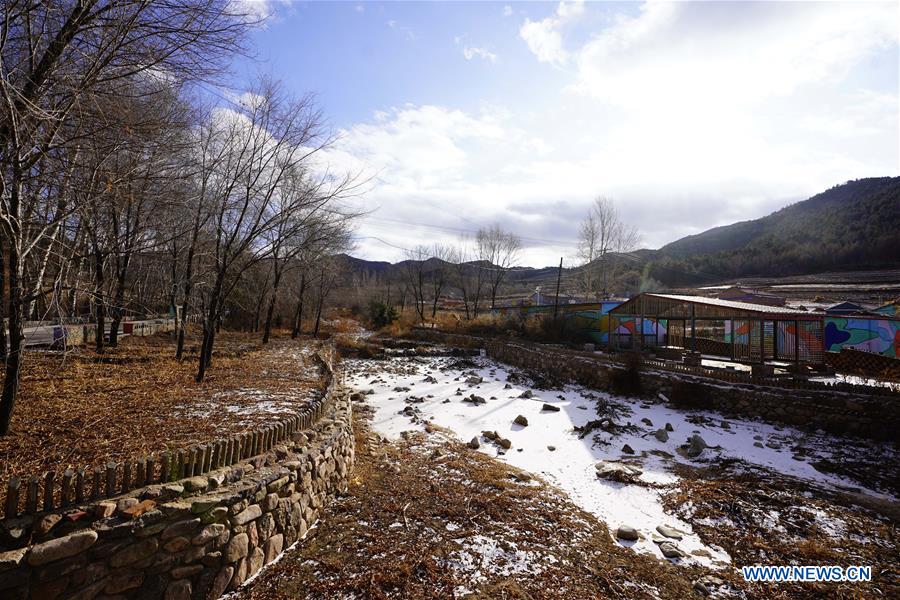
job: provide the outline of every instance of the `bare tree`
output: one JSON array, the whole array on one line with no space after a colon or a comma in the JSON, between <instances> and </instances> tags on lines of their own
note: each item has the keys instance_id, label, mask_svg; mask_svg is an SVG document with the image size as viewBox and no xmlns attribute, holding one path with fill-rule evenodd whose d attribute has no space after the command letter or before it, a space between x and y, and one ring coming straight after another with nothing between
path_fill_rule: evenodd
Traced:
<instances>
[{"instance_id":1,"label":"bare tree","mask_svg":"<svg viewBox=\"0 0 900 600\"><path fill-rule=\"evenodd\" d=\"M3 5L3 18L0 24L0 231L7 243L4 247L5 275L8 293L6 300L10 344L0 402L0 435L8 432L19 385L26 313L38 295L50 294L57 286L42 287L40 268L35 269L31 254L47 249L60 223L75 210L74 202L43 194L49 180L68 170L64 159L74 154L57 152L90 134L91 121L81 117L94 97L120 95L124 81L169 79L179 81L203 79L221 70L230 54L237 49L247 24L227 0L125 0L118 2L83 0L76 2L33 2L29 0L7 0ZM39 219L48 206L56 207L49 219Z\"/></svg>"},{"instance_id":2,"label":"bare tree","mask_svg":"<svg viewBox=\"0 0 900 600\"><path fill-rule=\"evenodd\" d=\"M429 255L427 246L421 245L406 251L406 258L402 265L402 272L406 288L411 295L415 306L416 313L420 322L424 322L425 318L426 289L426 260Z\"/></svg>"},{"instance_id":3,"label":"bare tree","mask_svg":"<svg viewBox=\"0 0 900 600\"><path fill-rule=\"evenodd\" d=\"M586 295L590 296L594 294L595 275L599 272L601 297L608 296L611 284L615 281L617 270L617 261L614 254L621 254L633 251L638 244L639 236L637 229L623 221L616 206L611 199L602 196L596 198L580 227L578 249L578 255L582 263L582 271Z\"/></svg>"},{"instance_id":4,"label":"bare tree","mask_svg":"<svg viewBox=\"0 0 900 600\"><path fill-rule=\"evenodd\" d=\"M436 315L437 309L441 295L444 291L449 282L452 267L451 263L453 251L451 247L436 243L431 250L431 257L428 261L431 267L429 274L432 302L432 320Z\"/></svg>"},{"instance_id":5,"label":"bare tree","mask_svg":"<svg viewBox=\"0 0 900 600\"><path fill-rule=\"evenodd\" d=\"M452 280L461 293L467 320L478 317L478 312L488 270L475 261L476 251L472 244L472 240L466 236L463 236L453 251L451 261L453 265L453 275Z\"/></svg>"},{"instance_id":6,"label":"bare tree","mask_svg":"<svg viewBox=\"0 0 900 600\"><path fill-rule=\"evenodd\" d=\"M495 307L498 291L505 279L508 272L516 263L521 249L521 240L514 234L504 231L499 225L495 224L489 227L479 229L476 235L478 259L484 263L481 267L487 270L487 282L491 297L491 308Z\"/></svg>"}]
</instances>

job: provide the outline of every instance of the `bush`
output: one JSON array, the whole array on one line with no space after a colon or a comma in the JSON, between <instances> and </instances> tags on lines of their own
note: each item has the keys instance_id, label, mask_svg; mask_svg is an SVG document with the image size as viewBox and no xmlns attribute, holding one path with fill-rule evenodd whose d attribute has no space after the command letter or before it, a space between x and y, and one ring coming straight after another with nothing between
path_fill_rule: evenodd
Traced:
<instances>
[{"instance_id":1,"label":"bush","mask_svg":"<svg viewBox=\"0 0 900 600\"><path fill-rule=\"evenodd\" d=\"M390 325L399 318L399 315L394 307L377 300L372 300L369 306L369 318L372 324L376 328L381 328Z\"/></svg>"},{"instance_id":2,"label":"bush","mask_svg":"<svg viewBox=\"0 0 900 600\"><path fill-rule=\"evenodd\" d=\"M639 396L642 391L641 373L642 367L642 358L639 352L630 352L625 354L624 359L624 369L612 368L609 373L610 389L614 394L626 396Z\"/></svg>"}]
</instances>

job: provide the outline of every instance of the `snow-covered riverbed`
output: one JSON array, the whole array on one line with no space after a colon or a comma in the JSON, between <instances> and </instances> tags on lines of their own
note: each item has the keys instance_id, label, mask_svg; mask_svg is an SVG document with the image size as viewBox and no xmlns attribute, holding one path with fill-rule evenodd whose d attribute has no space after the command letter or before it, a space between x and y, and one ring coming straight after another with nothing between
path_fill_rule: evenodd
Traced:
<instances>
[{"instance_id":1,"label":"snow-covered riverbed","mask_svg":"<svg viewBox=\"0 0 900 600\"><path fill-rule=\"evenodd\" d=\"M636 528L642 540L619 543L662 556L658 542L663 540L656 527L667 525L683 532L683 539L674 541L687 560L713 566L729 564L730 558L721 548L704 545L688 524L666 513L660 501L660 487L678 482L671 468L677 461L694 464L732 457L821 485L861 487L855 482L817 471L810 463L810 457L840 455L842 447L832 438L747 420L725 419L712 413L683 411L663 405L618 397L573 386L550 390L533 390L532 398L521 398L531 383L514 369L481 357L462 363L459 359L414 357L377 361L347 361L348 384L370 393L365 397L376 409L372 427L386 437L395 438L408 429L423 429L427 421L452 430L464 443L477 437L480 450L537 475L566 492L576 504L604 520L613 532L622 524ZM598 478L596 466L601 460L630 465L641 471L636 485ZM698 457L690 459L678 451L696 433L710 446ZM582 438L573 430L597 419L609 421ZM481 433L495 432L512 444L508 450ZM527 420L527 427L513 423L519 415ZM472 394L483 399L484 403L470 401Z\"/></svg>"}]
</instances>

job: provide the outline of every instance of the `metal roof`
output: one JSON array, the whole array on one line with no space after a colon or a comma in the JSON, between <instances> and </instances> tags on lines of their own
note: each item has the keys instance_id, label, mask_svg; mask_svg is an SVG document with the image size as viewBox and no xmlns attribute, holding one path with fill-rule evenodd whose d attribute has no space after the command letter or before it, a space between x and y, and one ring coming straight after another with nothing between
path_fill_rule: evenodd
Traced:
<instances>
[{"instance_id":1,"label":"metal roof","mask_svg":"<svg viewBox=\"0 0 900 600\"><path fill-rule=\"evenodd\" d=\"M768 315L780 317L806 317L807 319L822 316L807 312L785 307L734 301L699 296L649 293L644 293L633 298L627 302L611 310L612 313L627 314L633 314L626 312L627 307L642 297L646 298L666 300L676 303L700 305L722 309L728 309L744 313L752 313L762 315ZM645 313L648 317L651 313Z\"/></svg>"}]
</instances>

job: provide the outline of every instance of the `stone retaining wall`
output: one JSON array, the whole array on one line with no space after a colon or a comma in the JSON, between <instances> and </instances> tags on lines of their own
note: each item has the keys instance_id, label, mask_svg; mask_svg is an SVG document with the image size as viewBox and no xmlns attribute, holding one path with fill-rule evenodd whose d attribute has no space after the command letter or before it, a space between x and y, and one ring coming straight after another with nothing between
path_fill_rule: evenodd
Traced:
<instances>
[{"instance_id":1,"label":"stone retaining wall","mask_svg":"<svg viewBox=\"0 0 900 600\"><path fill-rule=\"evenodd\" d=\"M677 405L688 408L709 409L724 413L756 417L767 421L786 424L808 430L820 429L831 432L891 441L900 440L900 403L896 395L856 394L839 391L781 389L776 387L731 383L689 375L644 369L639 373L644 395L663 395ZM513 366L537 371L549 376L578 383L587 387L607 391L612 388L615 370L623 371L625 367L601 359L591 354L495 338L486 338L419 330L415 332L417 338L453 345L484 348L490 357Z\"/></svg>"},{"instance_id":2,"label":"stone retaining wall","mask_svg":"<svg viewBox=\"0 0 900 600\"><path fill-rule=\"evenodd\" d=\"M50 599L137 598L176 600L214 599L236 588L306 534L329 499L346 488L355 455L349 395L332 378L325 396L329 401L323 417L309 430L298 432L266 453L208 474L153 486L60 513L34 515L32 545L0 553L0 597L5 599L32 598Z\"/></svg>"}]
</instances>

